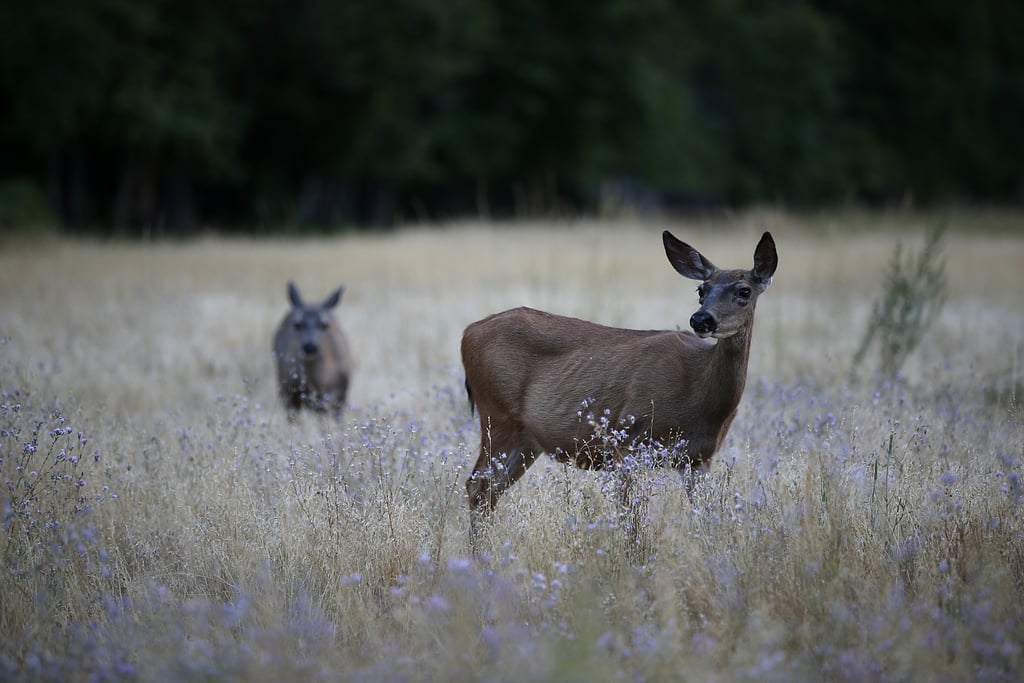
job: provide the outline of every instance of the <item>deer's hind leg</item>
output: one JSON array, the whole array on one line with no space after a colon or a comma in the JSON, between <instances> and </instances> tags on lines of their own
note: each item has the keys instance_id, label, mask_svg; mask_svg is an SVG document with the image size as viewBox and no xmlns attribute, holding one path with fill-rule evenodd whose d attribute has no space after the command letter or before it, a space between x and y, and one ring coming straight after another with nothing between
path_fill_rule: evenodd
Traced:
<instances>
[{"instance_id":1,"label":"deer's hind leg","mask_svg":"<svg viewBox=\"0 0 1024 683\"><path fill-rule=\"evenodd\" d=\"M539 450L525 438L499 441L484 435L477 461L466 483L470 509L486 513L494 509L500 496L525 474L527 470L537 459Z\"/></svg>"},{"instance_id":2,"label":"deer's hind leg","mask_svg":"<svg viewBox=\"0 0 1024 683\"><path fill-rule=\"evenodd\" d=\"M480 525L489 518L500 496L521 478L538 457L540 451L524 433L515 429L501 430L492 425L483 427L480 453L472 472L466 482L470 511L471 533L471 544L477 552Z\"/></svg>"}]
</instances>

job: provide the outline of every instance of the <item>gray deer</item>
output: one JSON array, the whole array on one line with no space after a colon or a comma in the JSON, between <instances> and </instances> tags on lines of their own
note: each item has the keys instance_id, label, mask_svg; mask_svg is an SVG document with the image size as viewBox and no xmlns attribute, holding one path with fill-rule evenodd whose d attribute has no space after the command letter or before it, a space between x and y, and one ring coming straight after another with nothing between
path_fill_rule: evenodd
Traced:
<instances>
[{"instance_id":1,"label":"gray deer","mask_svg":"<svg viewBox=\"0 0 1024 683\"><path fill-rule=\"evenodd\" d=\"M333 310L338 304L344 290L341 286L321 303L313 305L304 303L294 282L288 282L288 295L292 308L284 317L274 336L273 353L277 366L279 392L290 419L294 421L302 407L321 413L331 413L336 419L340 418L346 399L351 373L351 365L348 341L333 315Z\"/></svg>"}]
</instances>

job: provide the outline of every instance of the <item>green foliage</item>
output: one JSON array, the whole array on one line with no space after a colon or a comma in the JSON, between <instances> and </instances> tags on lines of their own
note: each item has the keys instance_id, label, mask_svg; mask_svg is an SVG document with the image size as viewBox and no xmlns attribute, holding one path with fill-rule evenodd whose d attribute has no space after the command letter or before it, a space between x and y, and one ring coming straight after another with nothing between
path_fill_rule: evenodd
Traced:
<instances>
[{"instance_id":1,"label":"green foliage","mask_svg":"<svg viewBox=\"0 0 1024 683\"><path fill-rule=\"evenodd\" d=\"M1019 126L1008 126L1004 117L1012 110L1019 119L1024 95L1024 83L1019 76L1022 53L1018 42L1007 39L1006 31L1019 31L1024 14L1016 3L1000 2L961 3L947 0L930 4L926 13L915 3L872 1L841 4L834 18L840 28L846 65L842 86L858 96L849 98L844 107L848 117L863 123L886 152L889 186L901 186L923 198L956 196L963 193L984 194L1020 186L1020 172L1010 170L1001 149L1014 149L1024 143Z\"/></svg>"},{"instance_id":2,"label":"green foliage","mask_svg":"<svg viewBox=\"0 0 1024 683\"><path fill-rule=\"evenodd\" d=\"M53 226L53 219L43 194L32 181L22 178L11 179L0 179L0 231L7 233L15 232L17 233L34 232Z\"/></svg>"},{"instance_id":3,"label":"green foliage","mask_svg":"<svg viewBox=\"0 0 1024 683\"><path fill-rule=\"evenodd\" d=\"M668 0L528 1L307 0L204 3L193 0L103 0L73 4L15 0L0 5L0 25L15 27L0 42L0 98L10 104L0 112L0 173L46 185L54 214L66 225L112 224L117 232L168 225L190 229L203 220L229 226L254 223L338 225L466 213L488 205L507 214L523 210L595 210L608 183L636 188L642 195L687 204L781 201L805 205L842 200L1014 199L1023 182L1016 158L1003 150L1024 147L1024 52L1017 37L1024 28L1024 10L1009 2L937 3L924 13L911 2L776 3L724 0L686 4Z\"/></svg>"},{"instance_id":4,"label":"green foliage","mask_svg":"<svg viewBox=\"0 0 1024 683\"><path fill-rule=\"evenodd\" d=\"M871 346L876 343L879 353L879 372L889 378L895 378L906 360L924 339L930 327L940 314L946 299L947 287L945 263L942 253L945 226L929 230L924 248L917 255L911 254L904 260L901 243L897 245L884 276L884 290L874 305L863 339L854 356L853 369L855 374Z\"/></svg>"}]
</instances>

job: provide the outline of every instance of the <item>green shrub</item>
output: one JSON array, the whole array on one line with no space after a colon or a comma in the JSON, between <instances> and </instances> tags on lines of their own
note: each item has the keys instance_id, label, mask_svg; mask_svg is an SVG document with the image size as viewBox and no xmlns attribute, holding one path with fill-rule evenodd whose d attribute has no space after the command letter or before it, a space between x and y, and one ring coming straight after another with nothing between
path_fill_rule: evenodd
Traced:
<instances>
[{"instance_id":1,"label":"green shrub","mask_svg":"<svg viewBox=\"0 0 1024 683\"><path fill-rule=\"evenodd\" d=\"M854 356L852 373L856 375L870 348L876 344L879 354L878 372L889 380L896 377L908 357L920 344L932 324L939 316L946 299L947 283L945 272L945 260L942 254L945 226L939 226L928 233L924 247L919 253L909 255L904 259L902 244L898 243L886 271L883 291L873 307L864 336Z\"/></svg>"}]
</instances>

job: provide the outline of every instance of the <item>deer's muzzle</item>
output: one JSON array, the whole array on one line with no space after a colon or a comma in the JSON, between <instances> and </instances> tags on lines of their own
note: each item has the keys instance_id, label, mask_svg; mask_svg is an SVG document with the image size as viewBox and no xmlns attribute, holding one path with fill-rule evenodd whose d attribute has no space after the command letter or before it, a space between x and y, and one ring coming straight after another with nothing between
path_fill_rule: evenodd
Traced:
<instances>
[{"instance_id":1,"label":"deer's muzzle","mask_svg":"<svg viewBox=\"0 0 1024 683\"><path fill-rule=\"evenodd\" d=\"M699 310L691 316L690 324L695 333L702 338L710 335L716 331L717 327L717 323L711 314L704 310Z\"/></svg>"}]
</instances>

